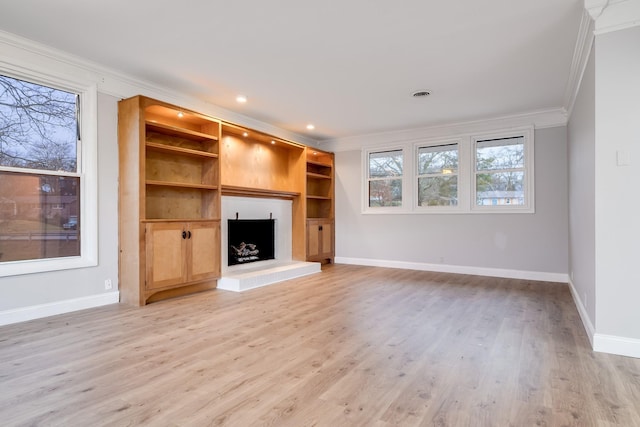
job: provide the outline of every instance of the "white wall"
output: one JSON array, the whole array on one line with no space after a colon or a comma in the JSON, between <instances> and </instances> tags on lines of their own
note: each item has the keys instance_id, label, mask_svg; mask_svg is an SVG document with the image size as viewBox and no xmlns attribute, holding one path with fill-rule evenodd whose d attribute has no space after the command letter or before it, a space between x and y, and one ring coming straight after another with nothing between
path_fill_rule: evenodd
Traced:
<instances>
[{"instance_id":1,"label":"white wall","mask_svg":"<svg viewBox=\"0 0 640 427\"><path fill-rule=\"evenodd\" d=\"M585 69L580 88L568 126L569 202L569 271L577 302L582 311L583 320L592 340L596 321L595 244L595 54L593 46Z\"/></svg>"},{"instance_id":2,"label":"white wall","mask_svg":"<svg viewBox=\"0 0 640 427\"><path fill-rule=\"evenodd\" d=\"M595 63L595 160L595 189L596 209L595 214L596 270L596 339L594 345L595 350L609 351L611 342L616 340L607 337L616 337L635 349L635 356L640 355L640 270L637 265L640 258L640 223L638 219L640 210L640 80L640 26L596 36ZM630 155L630 165L617 165L617 155Z\"/></svg>"},{"instance_id":3,"label":"white wall","mask_svg":"<svg viewBox=\"0 0 640 427\"><path fill-rule=\"evenodd\" d=\"M566 127L535 130L535 164L536 214L409 214L389 215L361 213L361 150L339 151L340 141L332 142L332 148L336 149L336 260L354 259L367 264L504 276L537 278L553 280L566 280L568 264L568 228Z\"/></svg>"},{"instance_id":4,"label":"white wall","mask_svg":"<svg viewBox=\"0 0 640 427\"><path fill-rule=\"evenodd\" d=\"M118 301L117 287L118 283L118 201L117 197L118 161L117 130L117 99L108 95L98 94L98 203L99 207L98 230L98 265L94 267L24 275L0 278L0 324L39 317L39 313L52 314L70 309L87 307ZM113 289L106 292L104 284L105 279L112 279ZM55 308L55 304L63 301L62 305Z\"/></svg>"}]
</instances>

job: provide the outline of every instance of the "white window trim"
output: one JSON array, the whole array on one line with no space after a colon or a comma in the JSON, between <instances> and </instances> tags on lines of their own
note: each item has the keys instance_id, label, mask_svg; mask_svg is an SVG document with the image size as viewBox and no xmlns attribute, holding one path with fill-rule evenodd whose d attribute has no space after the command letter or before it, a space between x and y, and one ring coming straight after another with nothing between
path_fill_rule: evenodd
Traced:
<instances>
[{"instance_id":1,"label":"white window trim","mask_svg":"<svg viewBox=\"0 0 640 427\"><path fill-rule=\"evenodd\" d=\"M471 172L470 201L471 211L477 213L535 213L534 154L534 131L533 127L527 127L525 128L513 129L479 135L474 135L471 139L470 150L471 148ZM525 157L524 168L524 185L525 199L523 205L496 205L478 206L476 203L476 143L483 140L516 137L520 136L524 137L524 153Z\"/></svg>"},{"instance_id":2,"label":"white window trim","mask_svg":"<svg viewBox=\"0 0 640 427\"><path fill-rule=\"evenodd\" d=\"M406 213L410 212L411 202L411 190L407 184L408 180L413 174L413 168L408 159L406 146L395 146L373 147L362 150L362 187L361 192L363 196L362 201L361 212L367 214L393 214ZM403 175L397 178L402 180L402 201L401 206L389 207L369 207L369 190L368 186L369 178L369 155L373 153L386 152L389 151L401 151L403 159Z\"/></svg>"},{"instance_id":3,"label":"white window trim","mask_svg":"<svg viewBox=\"0 0 640 427\"><path fill-rule=\"evenodd\" d=\"M80 126L82 139L78 149L78 165L77 176L81 176L80 183L81 251L81 256L4 262L0 264L0 277L89 267L96 266L98 262L98 212L97 208L98 180L97 143L97 87L95 83L68 80L67 76L47 74L2 63L0 69L0 73L15 78L52 87L74 93L80 94ZM48 174L48 172L37 170L38 174ZM15 169L0 167L3 171ZM28 171L20 168L20 172Z\"/></svg>"},{"instance_id":4,"label":"white window trim","mask_svg":"<svg viewBox=\"0 0 640 427\"><path fill-rule=\"evenodd\" d=\"M452 135L442 138L434 138L416 139L402 143L364 147L362 151L361 170L362 168L361 195L362 203L361 214L504 214L535 213L535 181L534 157L535 153L534 138L534 125L486 132ZM475 143L479 140L523 136L525 141L525 205L479 206L475 206ZM430 206L426 207L418 206L417 165L418 148L433 145L444 145L458 142L459 151L458 188L458 207ZM368 192L369 154L378 152L402 150L403 154L403 174L402 178L403 194L403 202L401 207L368 207L369 196Z\"/></svg>"}]
</instances>

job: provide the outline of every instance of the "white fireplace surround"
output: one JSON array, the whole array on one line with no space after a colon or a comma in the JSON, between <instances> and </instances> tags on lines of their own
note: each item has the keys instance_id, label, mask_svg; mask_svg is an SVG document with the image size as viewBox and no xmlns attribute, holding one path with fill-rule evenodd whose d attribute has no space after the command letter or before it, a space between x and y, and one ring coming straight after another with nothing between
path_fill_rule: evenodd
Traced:
<instances>
[{"instance_id":1,"label":"white fireplace surround","mask_svg":"<svg viewBox=\"0 0 640 427\"><path fill-rule=\"evenodd\" d=\"M315 273L320 271L320 264L292 260L292 201L268 198L228 196L222 196L221 207L221 277L218 281L217 289L229 290L238 292L275 283L293 278ZM255 262L243 265L228 266L228 219L236 219L236 212L239 219L268 219L272 216L275 221L275 259Z\"/></svg>"}]
</instances>

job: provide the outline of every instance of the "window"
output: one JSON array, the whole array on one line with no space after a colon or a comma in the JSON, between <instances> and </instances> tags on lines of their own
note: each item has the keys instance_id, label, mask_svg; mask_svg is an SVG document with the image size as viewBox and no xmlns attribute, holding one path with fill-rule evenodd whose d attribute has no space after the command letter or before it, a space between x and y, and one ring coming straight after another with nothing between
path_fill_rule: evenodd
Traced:
<instances>
[{"instance_id":1,"label":"window","mask_svg":"<svg viewBox=\"0 0 640 427\"><path fill-rule=\"evenodd\" d=\"M449 135L445 138L438 138L409 141L392 147L363 150L363 213L393 213L398 214L437 213L441 214L482 213L534 213L534 127L522 127L478 135L467 134Z\"/></svg>"},{"instance_id":2,"label":"window","mask_svg":"<svg viewBox=\"0 0 640 427\"><path fill-rule=\"evenodd\" d=\"M417 152L417 170L418 206L458 206L458 144L447 144L434 146L418 147Z\"/></svg>"},{"instance_id":3,"label":"window","mask_svg":"<svg viewBox=\"0 0 640 427\"><path fill-rule=\"evenodd\" d=\"M77 267L95 264L97 222L95 216L96 193L95 184L97 174L95 170L95 89L64 84L36 78L22 79L0 71L0 276ZM86 113L87 119L84 127L81 119ZM88 165L93 167L90 174L85 171ZM81 106L80 99L88 105Z\"/></svg>"},{"instance_id":4,"label":"window","mask_svg":"<svg viewBox=\"0 0 640 427\"><path fill-rule=\"evenodd\" d=\"M526 135L515 135L506 137L474 139L474 203L476 208L490 206L494 209L506 208L511 209L527 209L529 205L531 181L528 177L530 168L526 164L533 161L528 153L529 146Z\"/></svg>"},{"instance_id":5,"label":"window","mask_svg":"<svg viewBox=\"0 0 640 427\"><path fill-rule=\"evenodd\" d=\"M367 177L368 199L368 208L393 207L401 207L402 203L403 159L403 150L372 152L368 153L368 173Z\"/></svg>"}]
</instances>

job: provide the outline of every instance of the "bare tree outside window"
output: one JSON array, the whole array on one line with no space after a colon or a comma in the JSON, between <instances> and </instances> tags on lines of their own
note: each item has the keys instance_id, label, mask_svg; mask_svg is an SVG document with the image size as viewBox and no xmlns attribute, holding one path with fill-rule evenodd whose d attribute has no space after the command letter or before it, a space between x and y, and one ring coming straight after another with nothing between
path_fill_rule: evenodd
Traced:
<instances>
[{"instance_id":1,"label":"bare tree outside window","mask_svg":"<svg viewBox=\"0 0 640 427\"><path fill-rule=\"evenodd\" d=\"M458 144L447 144L445 145L422 147L418 148L418 206L456 206L458 203Z\"/></svg>"},{"instance_id":2,"label":"bare tree outside window","mask_svg":"<svg viewBox=\"0 0 640 427\"><path fill-rule=\"evenodd\" d=\"M78 138L77 95L63 90L0 75L0 262L72 256L80 256L80 223L79 206L80 177L78 173Z\"/></svg>"},{"instance_id":3,"label":"bare tree outside window","mask_svg":"<svg viewBox=\"0 0 640 427\"><path fill-rule=\"evenodd\" d=\"M402 186L403 164L403 154L402 150L389 151L370 153L368 157L369 165L369 172L368 177L369 183L369 207L393 207L402 205Z\"/></svg>"}]
</instances>

